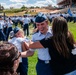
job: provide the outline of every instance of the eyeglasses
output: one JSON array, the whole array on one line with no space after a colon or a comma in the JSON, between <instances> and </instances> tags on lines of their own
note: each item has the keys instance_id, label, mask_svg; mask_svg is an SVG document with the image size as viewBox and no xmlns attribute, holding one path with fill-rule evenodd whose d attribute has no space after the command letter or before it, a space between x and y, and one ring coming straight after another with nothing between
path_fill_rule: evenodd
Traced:
<instances>
[{"instance_id":1,"label":"eyeglasses","mask_svg":"<svg viewBox=\"0 0 76 75\"><path fill-rule=\"evenodd\" d=\"M21 52L19 52L18 56L15 60L19 58L21 56Z\"/></svg>"},{"instance_id":2,"label":"eyeglasses","mask_svg":"<svg viewBox=\"0 0 76 75\"><path fill-rule=\"evenodd\" d=\"M21 52L18 52L12 60L12 61L16 60L21 56Z\"/></svg>"}]
</instances>

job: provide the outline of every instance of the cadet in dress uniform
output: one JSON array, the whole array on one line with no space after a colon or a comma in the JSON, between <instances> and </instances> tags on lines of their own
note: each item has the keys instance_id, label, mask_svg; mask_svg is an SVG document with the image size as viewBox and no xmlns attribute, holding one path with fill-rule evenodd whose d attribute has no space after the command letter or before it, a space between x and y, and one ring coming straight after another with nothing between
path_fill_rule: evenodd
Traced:
<instances>
[{"instance_id":1,"label":"cadet in dress uniform","mask_svg":"<svg viewBox=\"0 0 76 75\"><path fill-rule=\"evenodd\" d=\"M38 32L33 34L32 39L33 43L34 42L38 41L44 38L48 38L48 37L52 36L52 32L50 27L48 26L48 22L47 18L43 13L39 13L36 17L35 21L36 23L37 29L38 27ZM49 61L51 60L51 58L48 51L48 48L40 48L42 49L38 49L38 61L36 67L37 75L52 75L52 72ZM34 51L32 51L33 53L34 55Z\"/></svg>"}]
</instances>

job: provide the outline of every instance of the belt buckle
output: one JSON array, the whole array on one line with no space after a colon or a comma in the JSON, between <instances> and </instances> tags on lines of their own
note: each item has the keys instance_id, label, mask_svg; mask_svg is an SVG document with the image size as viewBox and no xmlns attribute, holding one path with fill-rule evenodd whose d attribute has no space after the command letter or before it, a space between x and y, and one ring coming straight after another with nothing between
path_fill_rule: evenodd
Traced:
<instances>
[{"instance_id":1,"label":"belt buckle","mask_svg":"<svg viewBox=\"0 0 76 75\"><path fill-rule=\"evenodd\" d=\"M45 63L48 64L49 62L49 60L45 60Z\"/></svg>"}]
</instances>

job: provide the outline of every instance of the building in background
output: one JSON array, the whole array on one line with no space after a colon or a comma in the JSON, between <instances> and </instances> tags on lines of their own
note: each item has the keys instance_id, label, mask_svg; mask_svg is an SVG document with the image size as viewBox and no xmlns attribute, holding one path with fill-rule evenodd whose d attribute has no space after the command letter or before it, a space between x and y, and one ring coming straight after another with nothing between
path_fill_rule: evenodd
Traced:
<instances>
[{"instance_id":1,"label":"building in background","mask_svg":"<svg viewBox=\"0 0 76 75\"><path fill-rule=\"evenodd\" d=\"M60 8L72 7L76 7L76 0L57 0L57 4L59 7Z\"/></svg>"}]
</instances>

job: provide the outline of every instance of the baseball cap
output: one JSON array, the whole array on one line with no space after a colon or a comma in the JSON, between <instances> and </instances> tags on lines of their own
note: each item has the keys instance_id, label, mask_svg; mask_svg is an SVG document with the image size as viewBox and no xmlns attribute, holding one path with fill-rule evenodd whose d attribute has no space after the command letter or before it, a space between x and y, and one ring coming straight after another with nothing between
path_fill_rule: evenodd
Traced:
<instances>
[{"instance_id":1,"label":"baseball cap","mask_svg":"<svg viewBox=\"0 0 76 75\"><path fill-rule=\"evenodd\" d=\"M17 27L15 28L14 28L13 32L14 30L14 34L16 34L20 29L21 28Z\"/></svg>"},{"instance_id":2,"label":"baseball cap","mask_svg":"<svg viewBox=\"0 0 76 75\"><path fill-rule=\"evenodd\" d=\"M46 20L47 20L47 16L43 13L42 14L41 12L37 14L35 21L36 23L40 23Z\"/></svg>"}]
</instances>

